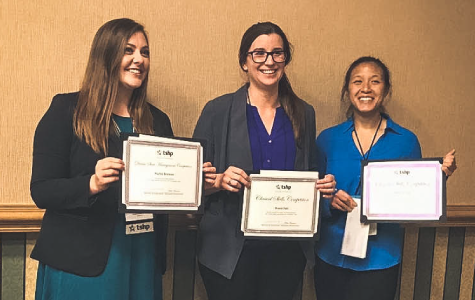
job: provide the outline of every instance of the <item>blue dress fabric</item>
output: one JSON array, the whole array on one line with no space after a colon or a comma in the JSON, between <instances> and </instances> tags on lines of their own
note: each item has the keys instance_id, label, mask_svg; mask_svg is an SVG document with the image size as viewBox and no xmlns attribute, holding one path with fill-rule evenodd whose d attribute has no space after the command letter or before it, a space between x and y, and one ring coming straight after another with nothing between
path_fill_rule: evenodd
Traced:
<instances>
[{"instance_id":1,"label":"blue dress fabric","mask_svg":"<svg viewBox=\"0 0 475 300\"><path fill-rule=\"evenodd\" d=\"M267 131L258 112L257 107L247 104L246 109L248 130L252 156L254 170L294 170L294 167L296 151L292 126L290 120L281 106L277 108L270 136Z\"/></svg>"},{"instance_id":2,"label":"blue dress fabric","mask_svg":"<svg viewBox=\"0 0 475 300\"><path fill-rule=\"evenodd\" d=\"M323 199L322 204L321 236L316 248L316 255L328 264L358 271L385 269L400 263L402 254L403 230L398 224L379 223L377 229L377 236L369 236L366 258L362 259L343 255L340 254L346 220L347 212L331 209L329 200ZM360 195L360 185L361 163L363 158L353 140L352 133L354 126L354 120L350 119L345 122L325 130L318 136L316 141L318 157L318 168L320 172L334 175L337 182L337 188L345 191L350 195ZM421 159L421 149L417 137L410 131L398 125L384 113L383 117L387 119L387 125L384 133L373 146L369 155L369 160L397 159Z\"/></svg>"},{"instance_id":3,"label":"blue dress fabric","mask_svg":"<svg viewBox=\"0 0 475 300\"><path fill-rule=\"evenodd\" d=\"M156 261L155 249L156 241L156 235L152 232L130 235L125 235L125 214L118 214L115 226L109 255L106 267L103 273L96 277L83 277L55 269L39 262L37 277L35 300L63 300L67 299L82 300L162 300L162 272ZM114 115L114 119L122 132L133 132L131 119Z\"/></svg>"}]
</instances>

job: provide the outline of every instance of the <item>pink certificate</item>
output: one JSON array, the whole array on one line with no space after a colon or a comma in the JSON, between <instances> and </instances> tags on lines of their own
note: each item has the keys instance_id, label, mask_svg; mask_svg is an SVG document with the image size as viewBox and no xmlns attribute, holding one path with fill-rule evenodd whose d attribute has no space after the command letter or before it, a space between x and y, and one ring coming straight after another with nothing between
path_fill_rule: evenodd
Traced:
<instances>
[{"instance_id":1,"label":"pink certificate","mask_svg":"<svg viewBox=\"0 0 475 300\"><path fill-rule=\"evenodd\" d=\"M362 183L361 222L398 222L445 221L446 217L446 178L441 168L442 158L430 158L432 159L406 160L366 161L362 164Z\"/></svg>"}]
</instances>

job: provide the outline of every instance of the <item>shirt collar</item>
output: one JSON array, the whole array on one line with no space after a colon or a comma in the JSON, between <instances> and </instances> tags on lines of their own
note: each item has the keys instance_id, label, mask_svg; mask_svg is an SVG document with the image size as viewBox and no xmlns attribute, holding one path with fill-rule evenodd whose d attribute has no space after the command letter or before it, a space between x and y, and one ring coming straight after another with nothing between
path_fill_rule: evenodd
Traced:
<instances>
[{"instance_id":1,"label":"shirt collar","mask_svg":"<svg viewBox=\"0 0 475 300\"><path fill-rule=\"evenodd\" d=\"M383 114L383 118L384 116L387 120L386 130L390 130L397 134L402 134L401 129L401 127L394 122L387 114Z\"/></svg>"},{"instance_id":2,"label":"shirt collar","mask_svg":"<svg viewBox=\"0 0 475 300\"><path fill-rule=\"evenodd\" d=\"M397 134L401 134L400 129L400 127L390 118L388 114L382 113L382 115L387 121L386 129L392 131ZM346 132L350 130L352 131L354 128L354 122L352 117L351 117L347 119L347 121L342 124L343 128L343 132Z\"/></svg>"}]
</instances>

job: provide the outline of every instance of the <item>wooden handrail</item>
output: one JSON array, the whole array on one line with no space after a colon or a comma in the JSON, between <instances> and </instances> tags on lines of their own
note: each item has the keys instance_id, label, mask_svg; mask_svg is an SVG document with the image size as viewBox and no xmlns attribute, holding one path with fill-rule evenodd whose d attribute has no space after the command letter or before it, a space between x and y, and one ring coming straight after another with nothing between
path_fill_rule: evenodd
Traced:
<instances>
[{"instance_id":1,"label":"wooden handrail","mask_svg":"<svg viewBox=\"0 0 475 300\"><path fill-rule=\"evenodd\" d=\"M40 230L42 218L44 214L44 210L38 209L35 205L31 204L0 204L0 232L37 232Z\"/></svg>"}]
</instances>

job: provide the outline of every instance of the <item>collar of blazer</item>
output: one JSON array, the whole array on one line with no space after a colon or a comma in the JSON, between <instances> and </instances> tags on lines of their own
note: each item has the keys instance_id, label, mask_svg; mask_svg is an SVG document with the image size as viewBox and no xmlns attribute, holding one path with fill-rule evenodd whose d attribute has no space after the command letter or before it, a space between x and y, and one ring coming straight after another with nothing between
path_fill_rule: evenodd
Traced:
<instances>
[{"instance_id":1,"label":"collar of blazer","mask_svg":"<svg viewBox=\"0 0 475 300\"><path fill-rule=\"evenodd\" d=\"M248 84L243 86L233 94L227 108L225 121L222 127L224 131L223 132L222 146L225 151L221 152L220 163L221 166L225 166L224 170L231 165L238 166L244 170L253 170L251 147L250 146L246 114L247 96L247 92ZM295 170L307 170L308 155L309 155L305 149L311 149L308 146L309 140L305 135L304 140L304 147L300 147L296 146ZM308 126L306 119L306 126Z\"/></svg>"}]
</instances>

